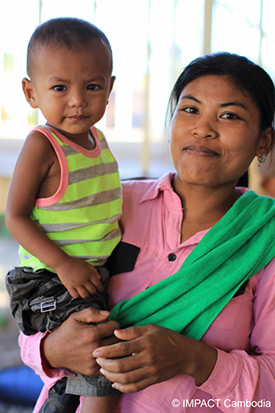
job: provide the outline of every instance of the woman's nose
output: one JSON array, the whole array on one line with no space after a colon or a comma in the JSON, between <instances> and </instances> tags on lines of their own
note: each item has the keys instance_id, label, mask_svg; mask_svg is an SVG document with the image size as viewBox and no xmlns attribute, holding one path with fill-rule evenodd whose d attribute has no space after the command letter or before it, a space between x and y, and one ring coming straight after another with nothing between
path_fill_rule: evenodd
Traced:
<instances>
[{"instance_id":1,"label":"woman's nose","mask_svg":"<svg viewBox=\"0 0 275 413\"><path fill-rule=\"evenodd\" d=\"M199 138L209 139L214 138L216 138L218 134L214 125L214 123L206 119L201 119L197 121L197 123L193 129L192 134L193 132L193 135Z\"/></svg>"}]
</instances>

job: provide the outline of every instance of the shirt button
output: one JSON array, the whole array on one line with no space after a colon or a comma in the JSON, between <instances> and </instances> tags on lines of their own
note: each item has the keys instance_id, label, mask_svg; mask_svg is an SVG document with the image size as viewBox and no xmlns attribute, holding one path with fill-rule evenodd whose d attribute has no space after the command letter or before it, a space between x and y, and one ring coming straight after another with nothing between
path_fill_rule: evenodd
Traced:
<instances>
[{"instance_id":1,"label":"shirt button","mask_svg":"<svg viewBox=\"0 0 275 413\"><path fill-rule=\"evenodd\" d=\"M168 260L171 262L176 260L177 258L176 254L172 253L171 252L168 256Z\"/></svg>"}]
</instances>

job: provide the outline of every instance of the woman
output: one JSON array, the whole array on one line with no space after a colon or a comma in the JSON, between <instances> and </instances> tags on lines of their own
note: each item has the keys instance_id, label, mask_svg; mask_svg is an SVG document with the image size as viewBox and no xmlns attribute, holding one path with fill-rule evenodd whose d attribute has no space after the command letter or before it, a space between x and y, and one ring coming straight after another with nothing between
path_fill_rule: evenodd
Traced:
<instances>
[{"instance_id":1,"label":"woman","mask_svg":"<svg viewBox=\"0 0 275 413\"><path fill-rule=\"evenodd\" d=\"M234 243L217 242L210 259L198 267L200 271L189 271L188 276L174 277L176 273L180 274L185 263L211 241L212 234L217 235L216 227L227 233L227 227L222 228L221 222L230 226L231 213L247 198L245 189L235 187L238 180L248 168L255 156L260 159L268 153L274 141L273 124L275 101L274 86L270 78L262 69L245 58L225 53L203 56L192 62L180 75L173 89L170 102L170 141L171 153L176 172L167 174L158 180L126 182L123 189L124 207L122 223L123 241L141 248L133 270L112 276L109 284L110 306L148 291L149 299L152 290L165 283L168 298L175 282L183 285L193 283L190 295L179 297L180 305L167 322L173 324L174 318L179 320L173 329L147 324L121 329L115 320L94 326L86 323L106 320L108 314L89 309L69 317L60 328L49 334L20 338L23 360L41 375L46 384L35 411L37 412L51 385L70 370L92 375L98 374L98 369L124 394L121 398L119 411L128 413L181 411L242 412L256 411L274 406L275 333L274 326L275 307L274 217L274 203L273 199L256 197L257 207L243 217L241 210L233 217L241 222L236 232L243 235L244 248L236 252L221 265L223 276L217 279L215 270L205 288L205 267L213 267L224 254L230 256ZM196 324L195 311L213 295L215 301L225 284L227 289L224 307L220 306L218 314L200 310L197 316L206 322ZM257 227L263 220L261 214L269 217L257 233L268 244L264 246L266 254L260 252L256 234L246 248L246 235L251 227ZM255 273L249 266L257 255L269 257ZM249 275L244 277L230 290L232 280L247 263ZM190 326L180 326L191 307ZM196 279L202 279L203 289L196 285ZM187 307L181 317L181 305ZM148 320L154 319L154 315L150 314Z\"/></svg>"}]
</instances>

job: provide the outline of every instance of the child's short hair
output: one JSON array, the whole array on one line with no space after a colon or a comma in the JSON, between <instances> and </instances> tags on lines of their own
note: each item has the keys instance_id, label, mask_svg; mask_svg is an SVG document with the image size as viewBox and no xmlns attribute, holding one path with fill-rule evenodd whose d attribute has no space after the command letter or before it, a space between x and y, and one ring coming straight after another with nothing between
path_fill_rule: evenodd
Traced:
<instances>
[{"instance_id":1,"label":"child's short hair","mask_svg":"<svg viewBox=\"0 0 275 413\"><path fill-rule=\"evenodd\" d=\"M36 47L40 45L46 46L55 45L62 46L72 51L77 51L86 49L88 44L96 41L103 42L109 51L110 53L111 65L110 69L112 72L112 50L108 39L104 33L94 25L82 19L67 17L69 18L54 18L43 23L36 28L29 41L27 52L27 73L30 77L33 61L33 57Z\"/></svg>"}]
</instances>

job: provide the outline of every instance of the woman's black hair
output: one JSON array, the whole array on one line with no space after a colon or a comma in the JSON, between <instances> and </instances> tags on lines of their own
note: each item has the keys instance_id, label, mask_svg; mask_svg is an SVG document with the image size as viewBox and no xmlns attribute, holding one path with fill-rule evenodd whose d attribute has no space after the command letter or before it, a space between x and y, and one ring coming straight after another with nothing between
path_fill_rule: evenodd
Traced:
<instances>
[{"instance_id":1,"label":"woman's black hair","mask_svg":"<svg viewBox=\"0 0 275 413\"><path fill-rule=\"evenodd\" d=\"M260 111L261 117L260 124L261 130L265 130L266 128L274 126L275 98L275 93L274 84L272 80L265 70L245 57L225 52L216 53L205 55L194 60L182 71L177 80L171 93L167 114L167 122L171 121L181 93L184 87L192 81L200 77L210 75L217 75L226 76L232 80L242 91L248 93L257 105ZM274 131L272 134L272 145L274 141Z\"/></svg>"}]
</instances>

